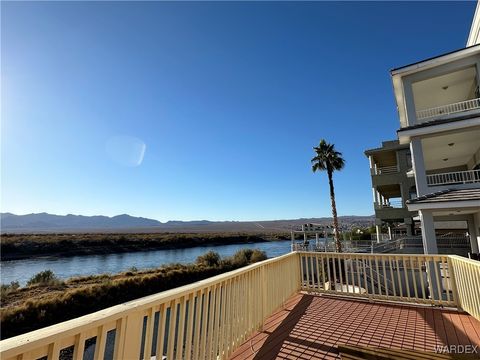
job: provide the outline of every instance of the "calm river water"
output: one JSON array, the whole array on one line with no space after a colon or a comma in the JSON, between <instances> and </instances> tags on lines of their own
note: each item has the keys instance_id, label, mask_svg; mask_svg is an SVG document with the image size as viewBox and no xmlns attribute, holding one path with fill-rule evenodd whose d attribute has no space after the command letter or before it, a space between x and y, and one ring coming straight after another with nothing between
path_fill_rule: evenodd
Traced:
<instances>
[{"instance_id":1,"label":"calm river water","mask_svg":"<svg viewBox=\"0 0 480 360\"><path fill-rule=\"evenodd\" d=\"M17 281L23 286L34 274L47 269L52 270L59 278L63 279L71 277L105 273L115 273L124 271L134 266L139 269L155 268L165 264L174 263L191 263L200 255L210 250L214 250L222 256L229 256L235 253L240 248L256 248L265 251L269 258L285 254L290 251L290 241L272 241L272 242L198 247L172 250L162 250L101 255L91 255L59 258L49 257L7 261L1 262L1 284Z\"/></svg>"}]
</instances>

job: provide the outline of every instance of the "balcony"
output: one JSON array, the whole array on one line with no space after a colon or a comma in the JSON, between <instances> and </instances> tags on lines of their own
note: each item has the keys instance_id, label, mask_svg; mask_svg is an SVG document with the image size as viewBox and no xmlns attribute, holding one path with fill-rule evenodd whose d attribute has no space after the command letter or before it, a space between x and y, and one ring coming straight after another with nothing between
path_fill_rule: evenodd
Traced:
<instances>
[{"instance_id":1,"label":"balcony","mask_svg":"<svg viewBox=\"0 0 480 360\"><path fill-rule=\"evenodd\" d=\"M430 186L439 186L446 185L461 184L480 183L480 170L470 170L464 171L443 173L437 174L427 175L427 184Z\"/></svg>"},{"instance_id":2,"label":"balcony","mask_svg":"<svg viewBox=\"0 0 480 360\"><path fill-rule=\"evenodd\" d=\"M5 359L80 359L84 358L143 359L226 359L287 357L294 358L337 358L350 346L364 345L394 349L421 350L429 352L433 359L436 347L461 345L471 347L480 345L480 262L456 256L426 255L395 255L294 252L198 282L112 307L72 320L5 340L0 342L0 358Z\"/></svg>"},{"instance_id":3,"label":"balcony","mask_svg":"<svg viewBox=\"0 0 480 360\"><path fill-rule=\"evenodd\" d=\"M480 98L472 99L451 104L440 106L418 111L416 113L417 121L422 122L435 118L463 112L480 109Z\"/></svg>"},{"instance_id":4,"label":"balcony","mask_svg":"<svg viewBox=\"0 0 480 360\"><path fill-rule=\"evenodd\" d=\"M436 119L449 117L457 114L480 110L480 94L477 79L477 72L476 65L472 65L465 68L460 68L455 71L440 74L434 70L430 71L431 77L424 73L425 79L412 83L413 100L417 124ZM414 124L411 120L410 125Z\"/></svg>"}]
</instances>

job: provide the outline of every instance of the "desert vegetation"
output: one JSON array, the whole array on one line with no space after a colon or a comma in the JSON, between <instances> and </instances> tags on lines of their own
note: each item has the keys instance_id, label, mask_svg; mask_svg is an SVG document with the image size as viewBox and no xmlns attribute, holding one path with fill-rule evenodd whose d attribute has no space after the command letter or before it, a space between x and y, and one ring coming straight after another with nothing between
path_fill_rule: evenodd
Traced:
<instances>
[{"instance_id":1,"label":"desert vegetation","mask_svg":"<svg viewBox=\"0 0 480 360\"><path fill-rule=\"evenodd\" d=\"M43 256L70 256L115 253L192 247L204 245L217 245L251 243L285 239L290 239L290 234L284 233L168 233L104 234L97 233L81 234L2 234L1 249L1 261Z\"/></svg>"},{"instance_id":2,"label":"desert vegetation","mask_svg":"<svg viewBox=\"0 0 480 360\"><path fill-rule=\"evenodd\" d=\"M173 264L155 269L138 271L135 267L121 273L112 275L106 274L84 277L73 278L60 282L52 271L47 270L33 276L25 287L19 287L18 282L2 286L0 317L2 326L2 339L17 335L84 315L111 306L197 281L259 261L266 259L266 253L255 249L241 249L231 257L221 258L218 253L211 251L199 257L194 264Z\"/></svg>"}]
</instances>

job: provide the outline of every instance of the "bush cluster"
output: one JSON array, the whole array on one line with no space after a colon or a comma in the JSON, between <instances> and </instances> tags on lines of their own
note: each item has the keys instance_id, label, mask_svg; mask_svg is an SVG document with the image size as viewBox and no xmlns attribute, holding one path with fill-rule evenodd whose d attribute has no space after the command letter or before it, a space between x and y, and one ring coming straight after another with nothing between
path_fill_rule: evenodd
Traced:
<instances>
[{"instance_id":1,"label":"bush cluster","mask_svg":"<svg viewBox=\"0 0 480 360\"><path fill-rule=\"evenodd\" d=\"M38 285L42 286L49 285L57 285L61 282L60 281L57 277L52 270L46 270L38 273L33 276L28 280L27 285L28 286Z\"/></svg>"},{"instance_id":2,"label":"bush cluster","mask_svg":"<svg viewBox=\"0 0 480 360\"><path fill-rule=\"evenodd\" d=\"M18 289L20 286L18 281L13 281L9 284L2 284L0 290L0 295L2 298L12 292Z\"/></svg>"}]
</instances>

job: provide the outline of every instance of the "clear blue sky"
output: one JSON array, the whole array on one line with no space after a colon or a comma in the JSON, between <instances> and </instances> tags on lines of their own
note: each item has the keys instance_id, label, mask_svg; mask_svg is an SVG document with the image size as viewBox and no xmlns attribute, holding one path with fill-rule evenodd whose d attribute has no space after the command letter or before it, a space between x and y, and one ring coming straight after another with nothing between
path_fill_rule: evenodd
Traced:
<instances>
[{"instance_id":1,"label":"clear blue sky","mask_svg":"<svg viewBox=\"0 0 480 360\"><path fill-rule=\"evenodd\" d=\"M394 138L399 125L388 70L465 46L475 6L474 2L380 3L197 2L159 3L71 2L55 3L1 2L2 119L1 210L22 214L34 212L117 215L122 213L159 219L255 220L331 216L326 174L311 173L312 148L322 137L335 144L346 160L346 169L334 175L339 215L365 215L373 213L369 168L363 150L379 146L382 140Z\"/></svg>"}]
</instances>

